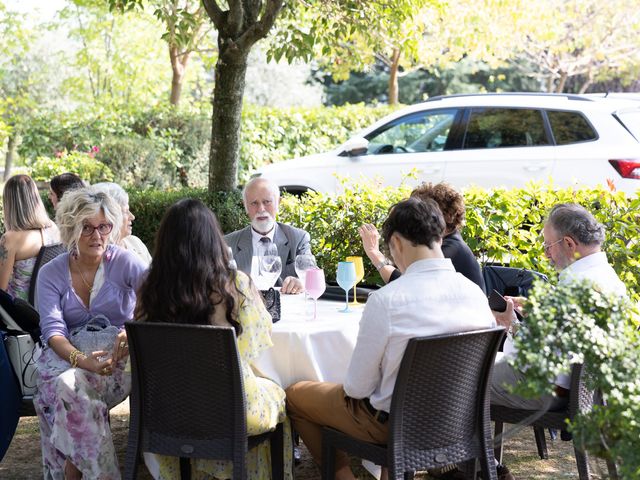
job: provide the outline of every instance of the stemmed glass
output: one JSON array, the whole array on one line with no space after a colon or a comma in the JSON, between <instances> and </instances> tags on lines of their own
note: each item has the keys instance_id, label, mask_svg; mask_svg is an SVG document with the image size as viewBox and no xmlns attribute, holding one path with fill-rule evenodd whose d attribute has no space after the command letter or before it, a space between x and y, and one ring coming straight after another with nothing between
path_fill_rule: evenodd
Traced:
<instances>
[{"instance_id":1,"label":"stemmed glass","mask_svg":"<svg viewBox=\"0 0 640 480\"><path fill-rule=\"evenodd\" d=\"M363 305L357 301L356 288L357 284L363 280L364 276L364 271L363 260L361 256L348 256L346 259L347 262L353 262L355 267L356 277L356 281L353 287L354 291L353 294L354 298L350 305L353 306Z\"/></svg>"},{"instance_id":2,"label":"stemmed glass","mask_svg":"<svg viewBox=\"0 0 640 480\"><path fill-rule=\"evenodd\" d=\"M317 268L312 268L307 270L306 269L305 282L305 289L310 297L314 299L314 314L313 319L316 320L317 316L317 300L324 292L326 288L324 270Z\"/></svg>"},{"instance_id":3,"label":"stemmed glass","mask_svg":"<svg viewBox=\"0 0 640 480\"><path fill-rule=\"evenodd\" d=\"M277 253L277 249L274 244L272 249L268 248L265 253L260 259L260 276L265 277L265 281L266 289L273 287L280 276L282 269L282 261L280 257Z\"/></svg>"},{"instance_id":4,"label":"stemmed glass","mask_svg":"<svg viewBox=\"0 0 640 480\"><path fill-rule=\"evenodd\" d=\"M305 285L305 279L307 270L313 268L317 268L316 259L312 254L301 254L296 256L295 263L295 271L302 284ZM305 300L307 295L305 290Z\"/></svg>"},{"instance_id":5,"label":"stemmed glass","mask_svg":"<svg viewBox=\"0 0 640 480\"><path fill-rule=\"evenodd\" d=\"M352 311L349 307L348 296L348 291L355 285L356 281L356 271L354 263L345 261L346 262L339 262L337 272L337 281L339 285L345 292L345 308L339 311L343 313L351 312Z\"/></svg>"}]
</instances>

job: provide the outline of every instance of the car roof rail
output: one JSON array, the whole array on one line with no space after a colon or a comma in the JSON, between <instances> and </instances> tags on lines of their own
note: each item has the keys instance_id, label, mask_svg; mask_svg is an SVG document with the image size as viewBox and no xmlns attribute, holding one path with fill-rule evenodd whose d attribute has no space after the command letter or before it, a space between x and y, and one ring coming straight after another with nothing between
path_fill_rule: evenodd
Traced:
<instances>
[{"instance_id":1,"label":"car roof rail","mask_svg":"<svg viewBox=\"0 0 640 480\"><path fill-rule=\"evenodd\" d=\"M441 95L433 97L427 99L426 102L443 100L443 99L463 97L476 97L499 96L517 96L552 97L563 97L569 100L593 102L595 100L582 95L576 94L556 93L534 92L504 92L500 93L496 92L488 92L486 93L471 93L465 94L465 93L446 95Z\"/></svg>"}]
</instances>

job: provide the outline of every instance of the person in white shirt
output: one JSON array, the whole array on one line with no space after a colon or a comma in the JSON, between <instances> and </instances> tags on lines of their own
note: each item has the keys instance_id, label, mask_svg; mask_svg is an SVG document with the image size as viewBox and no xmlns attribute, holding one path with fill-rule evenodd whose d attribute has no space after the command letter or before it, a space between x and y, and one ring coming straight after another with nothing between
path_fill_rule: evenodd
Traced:
<instances>
[{"instance_id":1,"label":"person in white shirt","mask_svg":"<svg viewBox=\"0 0 640 480\"><path fill-rule=\"evenodd\" d=\"M407 343L411 338L495 327L495 321L488 306L486 297L480 287L455 271L450 259L444 259L441 247L445 224L441 211L433 200L424 201L417 198L410 198L393 206L383 226L383 238L402 276L370 295L362 316L358 338L343 385L324 382L298 382L287 389L287 408L294 426L317 463L321 461L321 430L323 426L330 426L362 440L378 443L387 443L390 403L397 374ZM336 460L336 476L338 480L355 478L350 469L347 454L339 451Z\"/></svg>"},{"instance_id":2,"label":"person in white shirt","mask_svg":"<svg viewBox=\"0 0 640 480\"><path fill-rule=\"evenodd\" d=\"M544 253L551 263L559 272L559 284L565 284L589 278L601 291L626 296L626 287L608 262L606 254L600 250L605 237L604 226L597 221L590 212L581 206L573 203L567 203L554 206L545 222L543 230L544 244ZM491 389L491 403L514 408L528 410L557 409L565 405L568 399L570 380L569 375L562 375L555 379L556 389L555 394L533 399L526 399L509 392L509 386L514 385L525 377L524 373L515 369L508 363L508 359L516 353L511 344L505 347L506 354L498 358L494 368ZM517 322L514 309L522 309L522 299L507 298L507 310L501 313L493 312L499 324L511 330Z\"/></svg>"}]
</instances>

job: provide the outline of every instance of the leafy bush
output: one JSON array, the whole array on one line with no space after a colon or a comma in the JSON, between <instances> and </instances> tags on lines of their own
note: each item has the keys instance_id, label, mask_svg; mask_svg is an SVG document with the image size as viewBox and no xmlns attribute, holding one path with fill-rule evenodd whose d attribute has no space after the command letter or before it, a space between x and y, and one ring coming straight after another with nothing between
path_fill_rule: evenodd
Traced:
<instances>
[{"instance_id":1,"label":"leafy bush","mask_svg":"<svg viewBox=\"0 0 640 480\"><path fill-rule=\"evenodd\" d=\"M211 194L204 189L181 189L169 191L147 190L135 190L129 191L129 208L136 217L133 226L134 233L153 251L153 244L159 224L166 210L177 201L183 198L195 198L200 200L211 208L215 213L219 221L221 229L227 233L245 227L248 223L248 219L242 205L241 191L229 192L219 192Z\"/></svg>"},{"instance_id":2,"label":"leafy bush","mask_svg":"<svg viewBox=\"0 0 640 480\"><path fill-rule=\"evenodd\" d=\"M211 128L209 112L189 111L162 106L157 106L143 111L108 112L98 111L63 113L46 113L35 118L26 130L19 152L28 165L37 157L51 157L58 151L87 150L94 145L101 146L97 158L112 168L117 182L136 188L178 186L205 187L208 179L209 141ZM243 182L252 170L262 165L334 148L357 131L391 111L390 107L367 107L363 105L352 105L341 107L320 107L311 109L293 108L282 109L258 107L247 105L243 111L239 177Z\"/></svg>"},{"instance_id":3,"label":"leafy bush","mask_svg":"<svg viewBox=\"0 0 640 480\"><path fill-rule=\"evenodd\" d=\"M636 300L640 298L640 196L628 198L621 192L611 192L602 188L578 190L571 189L549 190L547 186L535 182L524 188L508 190L501 189L487 190L472 187L464 192L466 207L466 223L461 234L481 263L500 263L539 271L554 279L557 274L545 258L542 246L541 232L545 216L555 204L562 202L575 202L587 207L605 227L607 234L603 248L613 266ZM300 197L285 197L282 203L280 219L306 229L312 236L312 247L329 278L334 277L337 262L350 255L365 255L357 231L359 225L368 222L381 226L389 207L400 199L409 195L411 188L407 186L399 188L382 188L374 184L347 184L344 192L336 196L313 193ZM370 262L365 261L365 278L367 283L382 282Z\"/></svg>"},{"instance_id":4,"label":"leafy bush","mask_svg":"<svg viewBox=\"0 0 640 480\"><path fill-rule=\"evenodd\" d=\"M67 172L72 172L78 174L83 180L93 183L104 181L112 181L114 177L113 173L109 167L95 158L96 149L87 153L74 150L70 152L61 152L56 156L52 158L48 157L38 157L34 163L30 166L30 173L33 179L37 181L48 181L54 176Z\"/></svg>"},{"instance_id":5,"label":"leafy bush","mask_svg":"<svg viewBox=\"0 0 640 480\"><path fill-rule=\"evenodd\" d=\"M569 426L579 444L596 454L613 459L620 465L621 478L637 478L640 473L640 451L637 444L640 434L640 337L636 324L631 320L637 312L629 301L614 295L602 294L589 280L570 284L553 286L540 282L534 286L525 309L527 316L514 340L518 350L513 365L527 372L525 382L517 387L517 392L524 396L535 397L551 393L553 381L560 373L569 373L572 364L583 363L586 369L585 380L589 389L602 391L607 407L595 407L593 411L579 414Z\"/></svg>"}]
</instances>

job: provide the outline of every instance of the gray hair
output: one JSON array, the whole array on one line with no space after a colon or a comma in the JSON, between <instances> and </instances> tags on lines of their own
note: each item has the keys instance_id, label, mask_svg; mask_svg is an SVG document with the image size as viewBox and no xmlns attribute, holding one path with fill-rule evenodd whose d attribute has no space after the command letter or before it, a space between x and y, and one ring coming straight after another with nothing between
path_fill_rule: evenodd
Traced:
<instances>
[{"instance_id":1,"label":"gray hair","mask_svg":"<svg viewBox=\"0 0 640 480\"><path fill-rule=\"evenodd\" d=\"M97 190L102 191L106 193L110 196L123 208L129 205L129 197L127 193L121 186L116 183L110 182L102 182L93 185Z\"/></svg>"},{"instance_id":2,"label":"gray hair","mask_svg":"<svg viewBox=\"0 0 640 480\"><path fill-rule=\"evenodd\" d=\"M583 207L577 204L571 203L565 203L554 206L548 216L546 223L550 225L561 237L568 236L572 238L576 241L585 245L600 245L604 242L605 236L605 230L603 225L597 221L593 215Z\"/></svg>"},{"instance_id":3,"label":"gray hair","mask_svg":"<svg viewBox=\"0 0 640 480\"><path fill-rule=\"evenodd\" d=\"M60 233L61 240L69 251L77 250L77 244L80 237L84 222L90 218L103 213L106 218L113 226L106 243L115 243L119 242L123 218L122 210L116 202L108 194L92 186L83 188L67 191L58 205L56 212L56 220Z\"/></svg>"},{"instance_id":4,"label":"gray hair","mask_svg":"<svg viewBox=\"0 0 640 480\"><path fill-rule=\"evenodd\" d=\"M36 229L40 229L53 225L48 216L40 196L36 185L32 178L27 175L20 174L10 177L5 184L3 193L4 215L4 222L6 230L18 231Z\"/></svg>"},{"instance_id":5,"label":"gray hair","mask_svg":"<svg viewBox=\"0 0 640 480\"><path fill-rule=\"evenodd\" d=\"M247 198L246 200L247 191L253 186L258 183L265 183L267 187L271 192L275 201L278 202L280 198L280 191L278 186L274 183L268 179L263 177L255 177L246 183L242 191L243 203L246 205Z\"/></svg>"}]
</instances>

